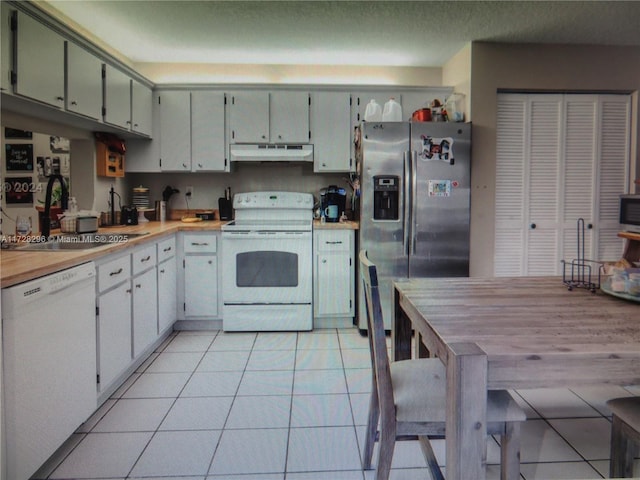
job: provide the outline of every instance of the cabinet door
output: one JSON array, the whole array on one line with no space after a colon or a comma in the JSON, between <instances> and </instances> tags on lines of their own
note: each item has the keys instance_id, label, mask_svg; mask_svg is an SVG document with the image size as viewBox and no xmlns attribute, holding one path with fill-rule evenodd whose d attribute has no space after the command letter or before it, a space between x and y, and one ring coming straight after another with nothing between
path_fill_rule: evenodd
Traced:
<instances>
[{"instance_id":1,"label":"cabinet door","mask_svg":"<svg viewBox=\"0 0 640 480\"><path fill-rule=\"evenodd\" d=\"M176 321L177 311L177 298L176 294L177 286L177 276L176 259L173 257L158 265L157 273L158 277L158 329L160 334L171 326Z\"/></svg>"},{"instance_id":2,"label":"cabinet door","mask_svg":"<svg viewBox=\"0 0 640 480\"><path fill-rule=\"evenodd\" d=\"M132 116L132 124L131 129L135 132L151 136L152 132L152 90L146 86L135 80L132 80L131 98L132 106L131 114Z\"/></svg>"},{"instance_id":3,"label":"cabinet door","mask_svg":"<svg viewBox=\"0 0 640 480\"><path fill-rule=\"evenodd\" d=\"M347 172L354 169L354 165L352 161L351 146L352 131L350 124L351 94L343 92L317 92L312 95L311 116L311 141L314 145L314 172Z\"/></svg>"},{"instance_id":4,"label":"cabinet door","mask_svg":"<svg viewBox=\"0 0 640 480\"><path fill-rule=\"evenodd\" d=\"M4 93L11 92L12 88L11 83L11 72L13 68L13 39L11 25L11 20L13 13L11 9L6 4L6 2L1 2L0 5L0 61L0 90Z\"/></svg>"},{"instance_id":5,"label":"cabinet door","mask_svg":"<svg viewBox=\"0 0 640 480\"><path fill-rule=\"evenodd\" d=\"M214 255L187 255L184 260L185 292L185 317L214 317L218 315L218 298L217 294L218 290L217 281L217 257Z\"/></svg>"},{"instance_id":6,"label":"cabinet door","mask_svg":"<svg viewBox=\"0 0 640 480\"><path fill-rule=\"evenodd\" d=\"M132 360L132 356L131 293L131 285L128 280L120 286L102 295L98 299L99 308L98 323L98 367L100 382L100 390L102 391L112 383L129 365Z\"/></svg>"},{"instance_id":7,"label":"cabinet door","mask_svg":"<svg viewBox=\"0 0 640 480\"><path fill-rule=\"evenodd\" d=\"M191 143L192 171L230 171L225 154L225 94L220 92L195 91L191 93L192 102L191 115Z\"/></svg>"},{"instance_id":8,"label":"cabinet door","mask_svg":"<svg viewBox=\"0 0 640 480\"><path fill-rule=\"evenodd\" d=\"M309 143L309 95L307 92L289 91L278 91L270 93L270 123L269 127L270 135L270 141L273 143Z\"/></svg>"},{"instance_id":9,"label":"cabinet door","mask_svg":"<svg viewBox=\"0 0 640 480\"><path fill-rule=\"evenodd\" d=\"M84 115L97 120L101 119L102 99L102 61L74 43L68 41L67 46L67 87L66 106L67 110Z\"/></svg>"},{"instance_id":10,"label":"cabinet door","mask_svg":"<svg viewBox=\"0 0 640 480\"><path fill-rule=\"evenodd\" d=\"M132 279L133 293L133 353L134 359L141 354L155 341L158 335L158 323L157 282L156 269L152 268L144 273L137 276Z\"/></svg>"},{"instance_id":11,"label":"cabinet door","mask_svg":"<svg viewBox=\"0 0 640 480\"><path fill-rule=\"evenodd\" d=\"M104 120L107 123L124 128L129 129L131 124L131 80L129 76L117 69L105 63L105 75Z\"/></svg>"},{"instance_id":12,"label":"cabinet door","mask_svg":"<svg viewBox=\"0 0 640 480\"><path fill-rule=\"evenodd\" d=\"M231 95L230 114L230 143L269 143L269 92L260 91L258 92L238 92Z\"/></svg>"},{"instance_id":13,"label":"cabinet door","mask_svg":"<svg viewBox=\"0 0 640 480\"><path fill-rule=\"evenodd\" d=\"M315 304L315 316L345 316L350 315L351 307L351 300L350 293L352 289L350 284L351 280L351 275L350 254L347 252L336 252L328 253L319 253L317 256L317 294Z\"/></svg>"},{"instance_id":14,"label":"cabinet door","mask_svg":"<svg viewBox=\"0 0 640 480\"><path fill-rule=\"evenodd\" d=\"M159 97L160 117L160 155L162 171L191 171L191 107L190 92L182 91L168 91L161 93Z\"/></svg>"},{"instance_id":15,"label":"cabinet door","mask_svg":"<svg viewBox=\"0 0 640 480\"><path fill-rule=\"evenodd\" d=\"M21 12L16 12L17 18L16 54L17 76L17 82L15 86L15 93L40 101L59 108L64 108L64 50L65 42L64 38L36 20Z\"/></svg>"}]
</instances>

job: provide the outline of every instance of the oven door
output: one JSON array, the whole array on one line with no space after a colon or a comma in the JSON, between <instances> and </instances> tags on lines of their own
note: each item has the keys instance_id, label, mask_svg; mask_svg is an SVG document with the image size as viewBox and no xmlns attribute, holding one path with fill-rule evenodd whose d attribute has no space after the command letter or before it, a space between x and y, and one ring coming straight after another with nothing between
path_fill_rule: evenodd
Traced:
<instances>
[{"instance_id":1,"label":"oven door","mask_svg":"<svg viewBox=\"0 0 640 480\"><path fill-rule=\"evenodd\" d=\"M269 231L224 231L222 235L223 243L223 301L225 305L312 304L312 232L308 231L275 232Z\"/></svg>"}]
</instances>

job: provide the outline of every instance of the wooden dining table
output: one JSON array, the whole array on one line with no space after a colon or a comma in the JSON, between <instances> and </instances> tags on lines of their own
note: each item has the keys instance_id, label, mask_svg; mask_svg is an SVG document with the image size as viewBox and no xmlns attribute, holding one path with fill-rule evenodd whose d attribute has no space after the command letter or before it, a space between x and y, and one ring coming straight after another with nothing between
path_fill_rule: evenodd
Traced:
<instances>
[{"instance_id":1,"label":"wooden dining table","mask_svg":"<svg viewBox=\"0 0 640 480\"><path fill-rule=\"evenodd\" d=\"M446 471L448 480L485 480L486 454L486 401L488 389L516 389L577 386L592 384L632 385L640 383L640 304L611 296L598 290L594 293L581 287L569 290L560 277L530 277L502 278L416 278L394 282L394 304L392 334L392 357L397 361L419 355L412 346L412 331L418 336L422 351L439 358L446 365L447 383L446 446Z\"/></svg>"}]
</instances>

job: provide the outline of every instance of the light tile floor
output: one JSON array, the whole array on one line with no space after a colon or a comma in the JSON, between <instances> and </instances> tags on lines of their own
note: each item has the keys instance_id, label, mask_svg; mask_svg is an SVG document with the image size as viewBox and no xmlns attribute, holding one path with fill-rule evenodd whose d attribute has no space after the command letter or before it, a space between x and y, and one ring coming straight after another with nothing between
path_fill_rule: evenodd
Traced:
<instances>
[{"instance_id":1,"label":"light tile floor","mask_svg":"<svg viewBox=\"0 0 640 480\"><path fill-rule=\"evenodd\" d=\"M208 480L373 480L373 471L361 471L361 457L370 386L369 341L353 328L299 333L256 333L184 332L174 333L122 386L33 478L43 479L139 479ZM640 395L640 389L600 386L592 388L523 390L513 393L529 417L522 427L522 478L526 480L551 479L590 479L607 477L608 467L610 414L604 402L616 396ZM397 443L391 480L429 479L417 442ZM499 446L493 438L488 443L488 478L499 478ZM440 461L444 463L444 441L433 442Z\"/></svg>"}]
</instances>

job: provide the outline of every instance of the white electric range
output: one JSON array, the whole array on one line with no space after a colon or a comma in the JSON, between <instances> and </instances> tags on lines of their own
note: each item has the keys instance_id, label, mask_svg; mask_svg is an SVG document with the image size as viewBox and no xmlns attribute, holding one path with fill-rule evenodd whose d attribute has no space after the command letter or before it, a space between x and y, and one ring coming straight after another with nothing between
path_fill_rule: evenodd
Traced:
<instances>
[{"instance_id":1,"label":"white electric range","mask_svg":"<svg viewBox=\"0 0 640 480\"><path fill-rule=\"evenodd\" d=\"M313 325L312 246L313 195L305 193L269 191L235 194L233 202L236 219L222 226L223 270L223 331L298 331L311 330Z\"/></svg>"}]
</instances>

